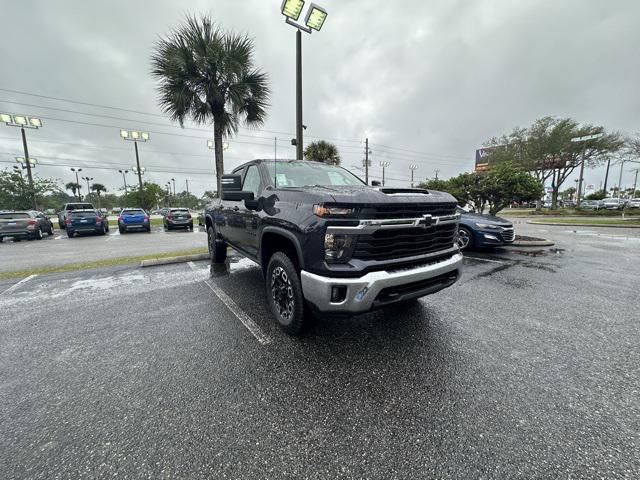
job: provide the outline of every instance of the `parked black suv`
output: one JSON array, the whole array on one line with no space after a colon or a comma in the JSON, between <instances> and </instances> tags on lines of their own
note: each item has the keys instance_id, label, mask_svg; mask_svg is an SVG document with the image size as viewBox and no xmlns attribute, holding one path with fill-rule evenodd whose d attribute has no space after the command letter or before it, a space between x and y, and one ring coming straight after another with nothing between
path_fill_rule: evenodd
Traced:
<instances>
[{"instance_id":1,"label":"parked black suv","mask_svg":"<svg viewBox=\"0 0 640 480\"><path fill-rule=\"evenodd\" d=\"M238 167L231 174L222 176L222 198L213 200L204 211L212 263L225 262L228 244L261 265L266 281L267 296L273 314L288 333L299 334L304 327L307 306L313 313L355 314L379 307L407 301L438 291L455 283L460 275L462 260L456 241L459 216L456 212L456 200L447 193L415 189L369 187L357 177L341 167L306 161L255 160Z\"/></svg>"}]
</instances>

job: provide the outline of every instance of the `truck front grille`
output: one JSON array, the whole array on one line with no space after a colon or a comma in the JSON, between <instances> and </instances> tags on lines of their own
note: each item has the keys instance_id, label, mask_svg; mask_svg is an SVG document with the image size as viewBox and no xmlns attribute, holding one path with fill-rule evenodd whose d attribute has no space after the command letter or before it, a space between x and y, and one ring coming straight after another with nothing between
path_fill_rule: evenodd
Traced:
<instances>
[{"instance_id":1,"label":"truck front grille","mask_svg":"<svg viewBox=\"0 0 640 480\"><path fill-rule=\"evenodd\" d=\"M502 231L502 236L504 241L507 242L513 242L515 237L515 233L513 228L507 228Z\"/></svg>"},{"instance_id":2,"label":"truck front grille","mask_svg":"<svg viewBox=\"0 0 640 480\"><path fill-rule=\"evenodd\" d=\"M441 216L454 215L456 212L456 203L427 203L421 204L411 203L409 204L395 204L381 205L363 208L360 213L360 218L365 219L386 219L409 218L416 218L428 214L435 216Z\"/></svg>"},{"instance_id":3,"label":"truck front grille","mask_svg":"<svg viewBox=\"0 0 640 480\"><path fill-rule=\"evenodd\" d=\"M423 227L413 227L393 229L382 229L367 235L359 235L357 240L352 258L364 260L387 260L422 255L447 249L453 247L457 227L455 223L435 226Z\"/></svg>"}]
</instances>

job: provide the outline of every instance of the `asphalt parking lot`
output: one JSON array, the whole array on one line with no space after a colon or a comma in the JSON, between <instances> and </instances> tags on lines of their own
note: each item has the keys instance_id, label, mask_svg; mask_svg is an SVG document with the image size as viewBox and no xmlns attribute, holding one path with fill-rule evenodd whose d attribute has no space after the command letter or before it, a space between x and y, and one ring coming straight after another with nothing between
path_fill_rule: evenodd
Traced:
<instances>
[{"instance_id":1,"label":"asphalt parking lot","mask_svg":"<svg viewBox=\"0 0 640 480\"><path fill-rule=\"evenodd\" d=\"M277 328L267 311L259 268L236 256L227 267L210 272L206 262L143 269L127 266L35 277L23 282L0 281L0 478L165 478L619 478L640 477L640 331L638 311L640 236L639 230L517 226L519 233L549 237L557 243L552 249L513 249L468 254L461 282L408 308L377 311L348 320L319 320L301 340L288 337Z\"/></svg>"},{"instance_id":2,"label":"asphalt parking lot","mask_svg":"<svg viewBox=\"0 0 640 480\"><path fill-rule=\"evenodd\" d=\"M40 241L35 240L15 242L11 239L5 239L0 245L0 272L20 271L39 268L46 265L53 267L67 264L97 261L101 259L145 255L149 253L161 253L198 248L206 248L206 234L195 225L193 231L179 230L164 231L162 227L152 227L151 233L137 231L120 234L117 227L111 226L109 232L104 236L92 234L79 235L69 239L63 230L56 229L53 236L46 236Z\"/></svg>"}]
</instances>

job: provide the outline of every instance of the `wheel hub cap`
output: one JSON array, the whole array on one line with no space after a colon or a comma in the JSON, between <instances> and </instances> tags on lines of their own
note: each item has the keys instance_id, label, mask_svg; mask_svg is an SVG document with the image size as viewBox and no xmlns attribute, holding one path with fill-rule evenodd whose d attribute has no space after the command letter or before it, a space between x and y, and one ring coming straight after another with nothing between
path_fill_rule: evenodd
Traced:
<instances>
[{"instance_id":1,"label":"wheel hub cap","mask_svg":"<svg viewBox=\"0 0 640 480\"><path fill-rule=\"evenodd\" d=\"M271 291L274 304L279 314L283 319L288 320L292 318L294 304L293 295L293 291L289 277L282 267L278 267L273 270L271 280Z\"/></svg>"}]
</instances>

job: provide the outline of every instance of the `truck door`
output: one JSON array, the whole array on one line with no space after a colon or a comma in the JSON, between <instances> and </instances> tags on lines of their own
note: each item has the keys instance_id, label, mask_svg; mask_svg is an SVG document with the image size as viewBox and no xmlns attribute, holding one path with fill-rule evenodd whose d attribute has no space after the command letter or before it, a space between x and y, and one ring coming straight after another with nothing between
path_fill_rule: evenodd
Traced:
<instances>
[{"instance_id":1,"label":"truck door","mask_svg":"<svg viewBox=\"0 0 640 480\"><path fill-rule=\"evenodd\" d=\"M242 248L246 250L249 254L255 257L258 251L258 229L260 218L257 211L248 209L244 201L239 203L242 214L244 226L244 231L242 239ZM257 165L250 165L247 169L243 182L242 191L252 191L256 200L260 197L263 185L262 184L259 171Z\"/></svg>"}]
</instances>

